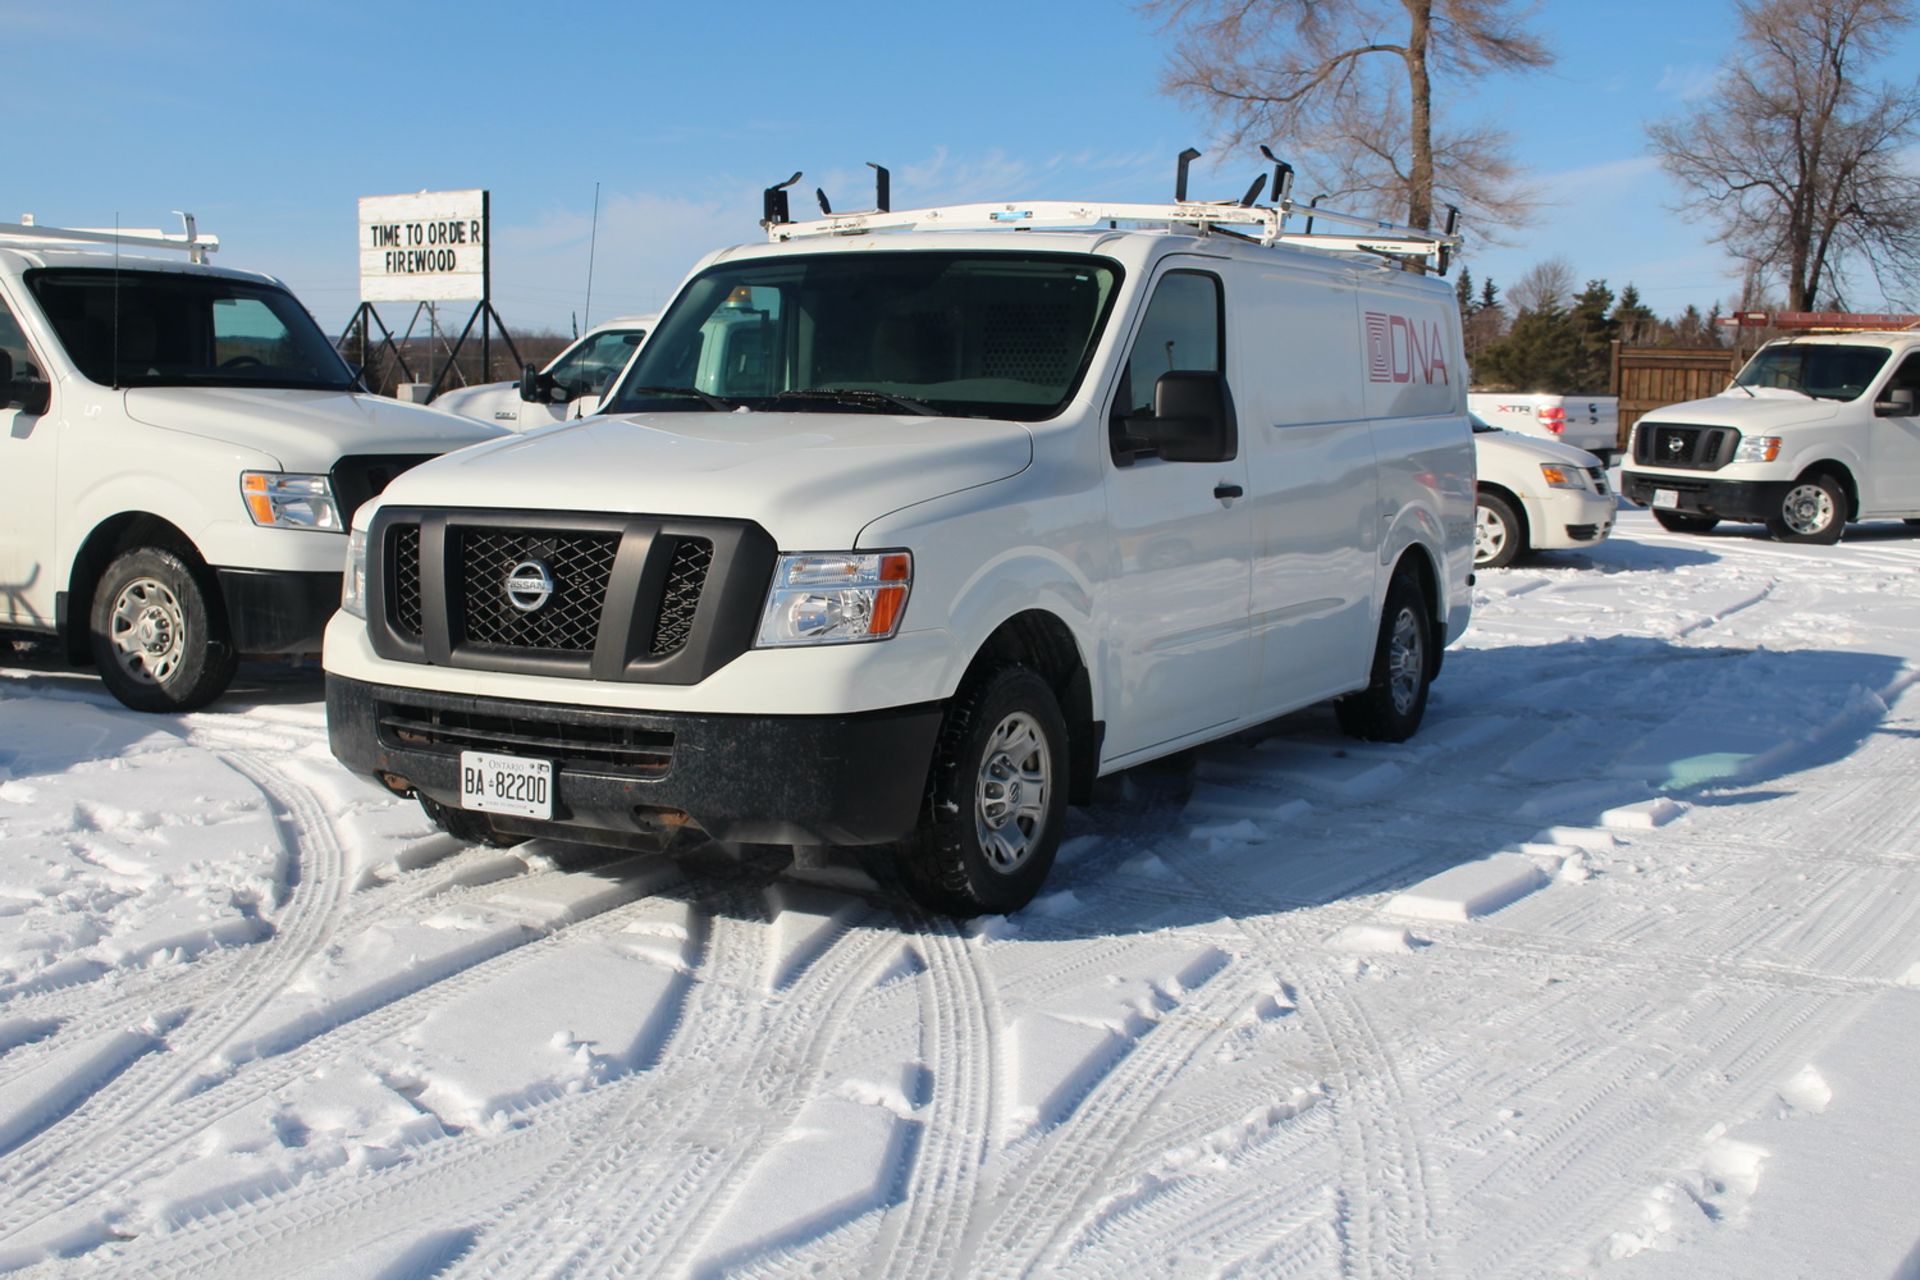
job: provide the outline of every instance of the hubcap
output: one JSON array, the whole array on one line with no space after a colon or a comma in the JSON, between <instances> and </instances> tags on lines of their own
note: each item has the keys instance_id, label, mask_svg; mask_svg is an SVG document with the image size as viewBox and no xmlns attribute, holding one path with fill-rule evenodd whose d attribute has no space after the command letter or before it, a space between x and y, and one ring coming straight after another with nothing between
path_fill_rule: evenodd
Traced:
<instances>
[{"instance_id":1,"label":"hubcap","mask_svg":"<svg viewBox=\"0 0 1920 1280\"><path fill-rule=\"evenodd\" d=\"M1510 535L1506 522L1496 513L1486 506L1478 506L1476 510L1475 535L1475 564L1483 564L1497 556L1505 546Z\"/></svg>"},{"instance_id":2,"label":"hubcap","mask_svg":"<svg viewBox=\"0 0 1920 1280\"><path fill-rule=\"evenodd\" d=\"M1830 494L1819 485L1801 483L1787 493L1782 505L1783 520L1795 534L1810 535L1823 531L1834 518L1835 508Z\"/></svg>"},{"instance_id":3,"label":"hubcap","mask_svg":"<svg viewBox=\"0 0 1920 1280\"><path fill-rule=\"evenodd\" d=\"M113 604L110 635L116 661L124 673L144 684L163 684L175 674L186 652L186 628L183 609L177 597L164 583L152 578L139 578L125 586Z\"/></svg>"},{"instance_id":4,"label":"hubcap","mask_svg":"<svg viewBox=\"0 0 1920 1280\"><path fill-rule=\"evenodd\" d=\"M1424 671L1424 640L1418 618L1411 608L1403 608L1395 618L1389 648L1389 686L1393 703L1397 714L1405 715L1411 710L1418 696Z\"/></svg>"},{"instance_id":5,"label":"hubcap","mask_svg":"<svg viewBox=\"0 0 1920 1280\"><path fill-rule=\"evenodd\" d=\"M1031 855L1044 826L1050 789L1050 757L1045 736L1035 719L1023 711L1007 715L995 729L985 749L976 785L976 827L979 843L993 869L1003 873L1014 871Z\"/></svg>"}]
</instances>

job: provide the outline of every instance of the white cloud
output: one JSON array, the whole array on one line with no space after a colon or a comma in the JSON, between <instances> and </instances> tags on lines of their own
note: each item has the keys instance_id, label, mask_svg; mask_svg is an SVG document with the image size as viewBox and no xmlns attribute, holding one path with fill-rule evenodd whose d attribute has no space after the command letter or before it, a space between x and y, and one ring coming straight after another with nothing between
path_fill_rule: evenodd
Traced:
<instances>
[{"instance_id":1,"label":"white cloud","mask_svg":"<svg viewBox=\"0 0 1920 1280\"><path fill-rule=\"evenodd\" d=\"M1696 102L1710 96L1718 87L1725 73L1724 68L1716 65L1694 64L1666 65L1654 90L1683 102Z\"/></svg>"}]
</instances>

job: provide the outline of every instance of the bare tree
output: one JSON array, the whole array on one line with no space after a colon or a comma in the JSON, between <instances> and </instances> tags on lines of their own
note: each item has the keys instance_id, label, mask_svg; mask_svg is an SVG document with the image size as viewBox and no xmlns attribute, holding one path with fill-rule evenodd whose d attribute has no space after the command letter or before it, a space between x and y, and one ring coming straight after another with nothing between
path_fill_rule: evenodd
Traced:
<instances>
[{"instance_id":1,"label":"bare tree","mask_svg":"<svg viewBox=\"0 0 1920 1280\"><path fill-rule=\"evenodd\" d=\"M1533 265L1506 292L1506 300L1517 313L1541 313L1562 311L1568 307L1574 291L1575 275L1573 265L1563 256L1556 256Z\"/></svg>"},{"instance_id":2,"label":"bare tree","mask_svg":"<svg viewBox=\"0 0 1920 1280\"><path fill-rule=\"evenodd\" d=\"M1907 169L1901 154L1920 120L1920 82L1866 88L1858 77L1914 19L1910 0L1736 0L1741 35L1716 93L1691 114L1652 126L1648 135L1666 170L1713 212L1730 253L1786 287L1789 310L1811 310L1817 300L1841 301L1847 265L1860 260L1888 293L1910 288L1920 270L1920 179Z\"/></svg>"},{"instance_id":3,"label":"bare tree","mask_svg":"<svg viewBox=\"0 0 1920 1280\"><path fill-rule=\"evenodd\" d=\"M1141 6L1181 34L1164 82L1168 92L1210 111L1225 126L1231 146L1278 140L1301 146L1333 166L1340 195L1357 197L1418 227L1430 228L1440 204L1458 204L1480 225L1518 225L1538 203L1518 182L1504 132L1482 125L1437 128L1434 79L1550 65L1548 49L1522 26L1515 0L1149 0Z\"/></svg>"}]
</instances>

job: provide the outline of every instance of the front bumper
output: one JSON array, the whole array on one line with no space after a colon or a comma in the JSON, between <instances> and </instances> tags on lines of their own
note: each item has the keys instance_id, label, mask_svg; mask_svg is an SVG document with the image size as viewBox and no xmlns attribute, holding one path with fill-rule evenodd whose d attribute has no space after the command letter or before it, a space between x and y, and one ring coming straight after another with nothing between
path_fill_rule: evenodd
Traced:
<instances>
[{"instance_id":1,"label":"front bumper","mask_svg":"<svg viewBox=\"0 0 1920 1280\"><path fill-rule=\"evenodd\" d=\"M343 573L219 568L216 573L235 650L247 654L320 653L324 629L340 602Z\"/></svg>"},{"instance_id":2,"label":"front bumper","mask_svg":"<svg viewBox=\"0 0 1920 1280\"><path fill-rule=\"evenodd\" d=\"M1617 510L1615 495L1581 491L1548 490L1545 495L1535 500L1533 509L1528 511L1530 545L1536 550L1555 550L1590 546L1604 540L1611 533Z\"/></svg>"},{"instance_id":3,"label":"front bumper","mask_svg":"<svg viewBox=\"0 0 1920 1280\"><path fill-rule=\"evenodd\" d=\"M1661 509L1733 521L1763 522L1778 515L1785 495L1792 486L1792 481L1745 481L1710 479L1691 474L1622 471L1621 490L1629 500L1641 507L1653 506L1656 490L1667 490L1673 493L1675 502Z\"/></svg>"},{"instance_id":4,"label":"front bumper","mask_svg":"<svg viewBox=\"0 0 1920 1280\"><path fill-rule=\"evenodd\" d=\"M721 841L781 844L871 845L906 836L918 821L944 705L937 703L843 716L720 715L618 711L448 694L371 684L329 674L325 686L332 753L351 768L455 810L461 806L460 751L481 749L555 761L553 821L487 814L495 829L507 835L570 838L622 844L646 841L690 824Z\"/></svg>"}]
</instances>

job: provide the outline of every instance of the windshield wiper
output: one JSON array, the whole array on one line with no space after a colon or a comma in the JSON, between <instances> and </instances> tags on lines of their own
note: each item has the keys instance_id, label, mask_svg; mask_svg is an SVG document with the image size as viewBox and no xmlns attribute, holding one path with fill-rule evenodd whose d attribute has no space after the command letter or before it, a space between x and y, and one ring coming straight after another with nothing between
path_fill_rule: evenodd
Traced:
<instances>
[{"instance_id":1,"label":"windshield wiper","mask_svg":"<svg viewBox=\"0 0 1920 1280\"><path fill-rule=\"evenodd\" d=\"M737 406L722 398L691 387L654 386L649 385L623 389L622 396L649 395L674 396L698 399L715 412L732 412Z\"/></svg>"},{"instance_id":2,"label":"windshield wiper","mask_svg":"<svg viewBox=\"0 0 1920 1280\"><path fill-rule=\"evenodd\" d=\"M879 410L889 408L918 416L940 416L938 411L926 403L891 393L866 389L800 388L778 392L772 397L775 403L789 400L856 407Z\"/></svg>"}]
</instances>

